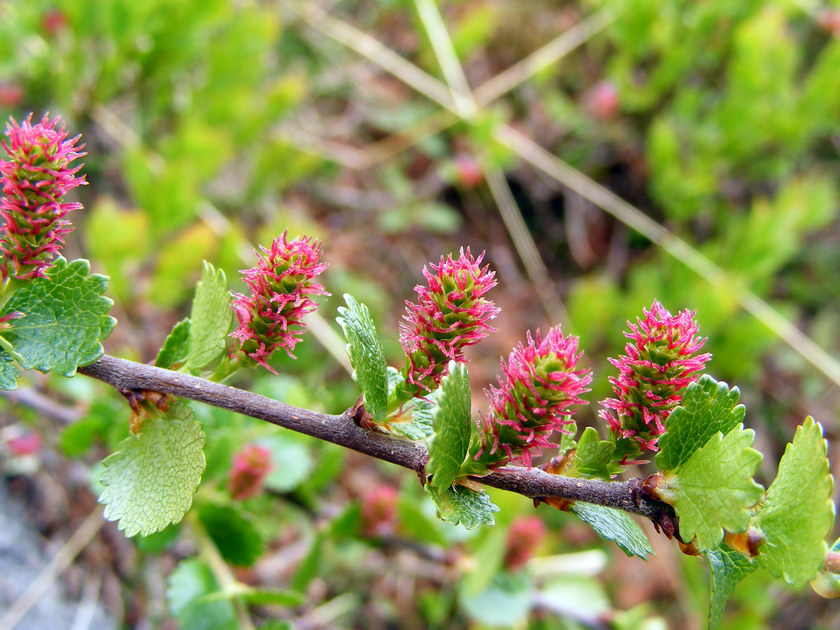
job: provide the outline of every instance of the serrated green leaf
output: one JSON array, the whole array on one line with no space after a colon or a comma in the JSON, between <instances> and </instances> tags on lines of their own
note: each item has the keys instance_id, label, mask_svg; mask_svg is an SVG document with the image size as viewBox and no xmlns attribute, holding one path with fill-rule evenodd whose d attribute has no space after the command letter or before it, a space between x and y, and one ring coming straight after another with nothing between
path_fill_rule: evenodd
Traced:
<instances>
[{"instance_id":1,"label":"serrated green leaf","mask_svg":"<svg viewBox=\"0 0 840 630\"><path fill-rule=\"evenodd\" d=\"M198 516L207 533L213 541L224 559L229 563L235 566L251 566L261 556L265 549L265 544L259 532L252 521L247 518L235 506L218 504L202 504L198 510Z\"/></svg>"},{"instance_id":2,"label":"serrated green leaf","mask_svg":"<svg viewBox=\"0 0 840 630\"><path fill-rule=\"evenodd\" d=\"M387 426L391 433L412 440L421 440L434 435L433 420L434 413L437 408L436 395L439 390L424 398L413 398L404 405L405 412L403 416L411 419L407 421L394 421L390 418Z\"/></svg>"},{"instance_id":3,"label":"serrated green leaf","mask_svg":"<svg viewBox=\"0 0 840 630\"><path fill-rule=\"evenodd\" d=\"M347 306L338 308L339 316L336 320L342 328L348 342L347 351L356 373L357 382L364 395L365 407L378 423L384 419L387 409L389 382L383 349L368 309L364 304L358 302L348 293L343 296Z\"/></svg>"},{"instance_id":4,"label":"serrated green leaf","mask_svg":"<svg viewBox=\"0 0 840 630\"><path fill-rule=\"evenodd\" d=\"M637 523L625 512L609 507L581 502L576 502L570 507L571 512L588 524L602 537L615 542L622 551L628 556L637 556L646 560L648 556L654 553L649 541Z\"/></svg>"},{"instance_id":5,"label":"serrated green leaf","mask_svg":"<svg viewBox=\"0 0 840 630\"><path fill-rule=\"evenodd\" d=\"M677 470L686 463L694 452L705 445L717 432L726 435L735 427L743 421L745 410L744 406L738 404L740 393L737 387L729 388L726 382L718 382L709 375L704 375L697 382L690 384L682 398L681 405L672 412L666 421L666 433L659 438L660 451L656 457L656 464L662 470Z\"/></svg>"},{"instance_id":6,"label":"serrated green leaf","mask_svg":"<svg viewBox=\"0 0 840 630\"><path fill-rule=\"evenodd\" d=\"M219 592L219 586L209 567L197 558L181 561L169 578L167 588L167 599L171 613L178 619L180 627L192 630L234 630L238 627L232 603L225 599L211 599L213 595Z\"/></svg>"},{"instance_id":7,"label":"serrated green leaf","mask_svg":"<svg viewBox=\"0 0 840 630\"><path fill-rule=\"evenodd\" d=\"M449 487L455 479L467 453L471 429L471 397L468 372L464 364L451 361L449 365L449 373L442 380L439 402L434 419L435 436L429 447L429 459L426 470L432 475L430 486L439 491Z\"/></svg>"},{"instance_id":8,"label":"serrated green leaf","mask_svg":"<svg viewBox=\"0 0 840 630\"><path fill-rule=\"evenodd\" d=\"M754 432L739 425L724 437L719 433L711 438L703 447L695 451L676 474L668 473L658 489L661 498L673 506L678 516L681 535L686 542L697 536L697 547L702 551L718 547L723 539L724 529L733 532L741 532L747 529L750 519L749 508L753 507L763 496L763 488L752 479L762 459L762 454L751 448L754 438Z\"/></svg>"},{"instance_id":9,"label":"serrated green leaf","mask_svg":"<svg viewBox=\"0 0 840 630\"><path fill-rule=\"evenodd\" d=\"M166 338L154 362L154 366L169 369L178 364L186 362L189 346L191 323L190 319L186 318L176 323Z\"/></svg>"},{"instance_id":10,"label":"serrated green leaf","mask_svg":"<svg viewBox=\"0 0 840 630\"><path fill-rule=\"evenodd\" d=\"M437 508L437 514L440 519L454 525L461 524L467 529L475 529L482 525L495 525L494 512L498 512L499 508L493 503L486 492L477 492L463 486L455 485L438 492L427 485L427 489L433 498Z\"/></svg>"},{"instance_id":11,"label":"serrated green leaf","mask_svg":"<svg viewBox=\"0 0 840 630\"><path fill-rule=\"evenodd\" d=\"M220 356L225 348L226 338L230 328L232 313L230 306L230 296L224 271L215 269L210 263L204 260L201 278L197 284L191 310L187 363L190 368L202 368Z\"/></svg>"},{"instance_id":12,"label":"serrated green leaf","mask_svg":"<svg viewBox=\"0 0 840 630\"><path fill-rule=\"evenodd\" d=\"M104 515L108 520L119 520L119 527L129 537L139 533L146 535L162 530L171 523L178 522L190 508L193 496L199 484L205 464L203 449L205 438L200 424L192 418L192 413L187 406L179 406L178 411L168 417L146 420L139 435L130 437L119 444L119 450L104 460L101 482L106 487L99 500L106 505Z\"/></svg>"},{"instance_id":13,"label":"serrated green leaf","mask_svg":"<svg viewBox=\"0 0 840 630\"><path fill-rule=\"evenodd\" d=\"M725 545L704 553L709 565L711 584L711 593L709 617L708 624L709 630L715 630L722 616L726 602L734 591L736 585L747 575L757 568L758 563L741 553L730 548Z\"/></svg>"},{"instance_id":14,"label":"serrated green leaf","mask_svg":"<svg viewBox=\"0 0 840 630\"><path fill-rule=\"evenodd\" d=\"M766 493L766 497L756 512L754 523L766 540L759 550L758 560L772 575L779 577L798 588L816 576L823 562L827 547L824 539L833 526L835 511L832 499L833 479L830 475L822 426L810 417L797 429L792 443L788 444L780 462L777 476Z\"/></svg>"},{"instance_id":15,"label":"serrated green leaf","mask_svg":"<svg viewBox=\"0 0 840 630\"><path fill-rule=\"evenodd\" d=\"M17 386L17 380L20 376L21 372L16 365L12 356L4 350L0 349L0 390L14 390Z\"/></svg>"},{"instance_id":16,"label":"serrated green leaf","mask_svg":"<svg viewBox=\"0 0 840 630\"><path fill-rule=\"evenodd\" d=\"M530 576L527 572L521 571L516 573L500 572L495 575L485 589L478 593L473 594L468 592L463 586L459 590L459 596L460 604L465 613L473 620L491 627L511 627L526 618L532 604L533 596L533 584Z\"/></svg>"},{"instance_id":17,"label":"serrated green leaf","mask_svg":"<svg viewBox=\"0 0 840 630\"><path fill-rule=\"evenodd\" d=\"M597 430L592 427L586 427L577 444L575 455L570 469L566 474L570 476L576 476L588 478L597 478L605 480L609 480L611 476L610 471L610 463L616 446L614 441L600 441Z\"/></svg>"},{"instance_id":18,"label":"serrated green leaf","mask_svg":"<svg viewBox=\"0 0 840 630\"><path fill-rule=\"evenodd\" d=\"M43 372L52 371L60 375L69 377L75 374L77 366L91 364L104 354L101 342L114 327L116 320L108 314L113 302L103 295L108 281L107 277L91 273L88 261L81 259L70 262L58 257L45 278L37 278L20 287L5 305L0 315L5 315L16 311L26 314L22 318L10 320L2 335L14 348L18 358L25 369L36 369Z\"/></svg>"}]
</instances>

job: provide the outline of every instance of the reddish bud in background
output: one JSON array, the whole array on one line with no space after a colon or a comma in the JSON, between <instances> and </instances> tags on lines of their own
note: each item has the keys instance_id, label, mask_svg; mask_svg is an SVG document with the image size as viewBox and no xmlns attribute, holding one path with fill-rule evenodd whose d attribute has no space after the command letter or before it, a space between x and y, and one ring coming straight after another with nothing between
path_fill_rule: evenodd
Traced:
<instances>
[{"instance_id":1,"label":"reddish bud in background","mask_svg":"<svg viewBox=\"0 0 840 630\"><path fill-rule=\"evenodd\" d=\"M603 400L600 404L605 408L599 415L607 421L616 437L630 439L637 442L643 450L658 451L658 436L665 432L665 421L672 410L680 404L683 390L697 380L711 354L697 354L707 340L698 336L699 327L694 318L695 313L686 309L674 316L655 299L651 308L643 310L644 317L634 324L628 321L629 332L624 333L631 341L625 345L625 355L608 359L619 371L619 377L610 377L616 397Z\"/></svg>"},{"instance_id":2,"label":"reddish bud in background","mask_svg":"<svg viewBox=\"0 0 840 630\"><path fill-rule=\"evenodd\" d=\"M547 532L546 527L538 516L534 515L516 517L508 532L504 562L505 568L509 571L516 571L522 569L533 556L535 551L543 541Z\"/></svg>"},{"instance_id":3,"label":"reddish bud in background","mask_svg":"<svg viewBox=\"0 0 840 630\"><path fill-rule=\"evenodd\" d=\"M49 36L56 36L67 27L68 22L65 13L57 8L52 8L44 13L41 20L41 25L45 33Z\"/></svg>"},{"instance_id":4,"label":"reddish bud in background","mask_svg":"<svg viewBox=\"0 0 840 630\"><path fill-rule=\"evenodd\" d=\"M230 473L228 489L233 499L242 500L255 496L261 490L264 479L272 469L271 455L268 449L255 443L244 446L234 457Z\"/></svg>"},{"instance_id":5,"label":"reddish bud in background","mask_svg":"<svg viewBox=\"0 0 840 630\"><path fill-rule=\"evenodd\" d=\"M840 37L840 9L825 9L819 13L817 21L822 30L834 37Z\"/></svg>"},{"instance_id":6,"label":"reddish bud in background","mask_svg":"<svg viewBox=\"0 0 840 630\"><path fill-rule=\"evenodd\" d=\"M588 90L583 97L583 102L586 108L594 118L604 121L614 119L618 114L620 110L620 103L618 90L612 82L608 81L601 81Z\"/></svg>"},{"instance_id":7,"label":"reddish bud in background","mask_svg":"<svg viewBox=\"0 0 840 630\"><path fill-rule=\"evenodd\" d=\"M454 158L454 165L458 184L464 188L473 188L484 182L484 174L479 164L472 156L465 154L457 154Z\"/></svg>"},{"instance_id":8,"label":"reddish bud in background","mask_svg":"<svg viewBox=\"0 0 840 630\"><path fill-rule=\"evenodd\" d=\"M0 107L11 108L17 107L23 100L24 94L22 86L18 83L9 81L0 81Z\"/></svg>"},{"instance_id":9,"label":"reddish bud in background","mask_svg":"<svg viewBox=\"0 0 840 630\"><path fill-rule=\"evenodd\" d=\"M42 448L42 441L39 434L32 432L27 432L8 440L7 444L12 454L16 456L23 456L35 454Z\"/></svg>"},{"instance_id":10,"label":"reddish bud in background","mask_svg":"<svg viewBox=\"0 0 840 630\"><path fill-rule=\"evenodd\" d=\"M398 493L396 489L390 486L383 485L374 487L365 494L362 500L361 514L362 520L362 531L365 536L376 537L388 534L393 532L397 523L397 503Z\"/></svg>"}]
</instances>

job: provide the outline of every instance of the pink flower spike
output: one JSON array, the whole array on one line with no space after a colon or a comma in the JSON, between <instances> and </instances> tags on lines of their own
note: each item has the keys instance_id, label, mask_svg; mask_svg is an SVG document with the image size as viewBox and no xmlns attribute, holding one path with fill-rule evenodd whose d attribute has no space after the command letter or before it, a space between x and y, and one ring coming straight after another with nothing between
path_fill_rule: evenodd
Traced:
<instances>
[{"instance_id":1,"label":"pink flower spike","mask_svg":"<svg viewBox=\"0 0 840 630\"><path fill-rule=\"evenodd\" d=\"M629 332L624 333L630 340L625 347L625 355L609 360L619 371L618 377L609 377L616 397L603 400L600 416L608 423L615 437L629 439L638 443L640 450L658 451L658 437L665 432L665 422L671 411L679 405L685 388L698 379L711 354L698 354L707 340L698 335L699 327L694 319L695 313L686 309L674 316L655 299L651 307L643 311L644 317L634 324L628 321Z\"/></svg>"},{"instance_id":2,"label":"pink flower spike","mask_svg":"<svg viewBox=\"0 0 840 630\"><path fill-rule=\"evenodd\" d=\"M84 155L84 145L76 146L80 136L69 139L59 116L51 120L45 115L39 123L32 125L32 114L20 125L13 119L7 124L5 140L1 144L10 159L0 161L0 173L4 197L0 201L0 215L5 220L0 230L0 251L4 256L5 264L0 265L0 273L4 280L9 276L19 279L42 277L60 251L66 235L72 231L72 225L64 218L69 212L83 208L80 204L61 200L73 188L87 183L83 177L75 177L82 165L72 167L71 162Z\"/></svg>"},{"instance_id":3,"label":"pink flower spike","mask_svg":"<svg viewBox=\"0 0 840 630\"><path fill-rule=\"evenodd\" d=\"M407 356L406 380L412 395L434 390L445 375L448 361L466 362L463 353L464 348L474 345L496 330L487 323L501 311L494 303L483 296L496 285L495 274L487 266L481 267L484 253L474 259L468 247L466 252L461 248L459 258L441 257L437 265L431 264L422 271L428 286L419 285L414 288L418 295L418 303L406 302L406 313L400 326L400 342Z\"/></svg>"},{"instance_id":4,"label":"pink flower spike","mask_svg":"<svg viewBox=\"0 0 840 630\"><path fill-rule=\"evenodd\" d=\"M537 515L519 516L513 520L507 534L506 549L503 564L508 571L517 571L523 568L533 556L536 549L541 544L547 533L547 529L541 519Z\"/></svg>"},{"instance_id":5,"label":"pink flower spike","mask_svg":"<svg viewBox=\"0 0 840 630\"><path fill-rule=\"evenodd\" d=\"M271 455L268 449L257 444L249 444L242 448L234 457L230 473L228 488L233 499L242 500L252 497L259 493L265 478L272 469Z\"/></svg>"},{"instance_id":6,"label":"pink flower spike","mask_svg":"<svg viewBox=\"0 0 840 630\"><path fill-rule=\"evenodd\" d=\"M520 344L510 353L507 363L501 361L502 375L498 377L499 387L493 386L486 392L491 404L490 414L482 421L481 433L483 444L475 459L492 467L498 467L512 460L517 460L529 467L533 457L553 445L548 439L553 431L566 431L565 427L573 422L570 417L574 405L586 404L581 397L587 390L592 377L590 370L576 368L582 352L578 352L578 338L571 335L564 337L559 326L550 329L544 339L537 331L535 340L528 332L526 345Z\"/></svg>"},{"instance_id":7,"label":"pink flower spike","mask_svg":"<svg viewBox=\"0 0 840 630\"><path fill-rule=\"evenodd\" d=\"M289 241L285 232L273 241L270 250L262 247L256 252L259 259L255 267L242 271L244 281L251 291L251 295L235 294L231 305L240 325L230 334L240 342L240 346L233 349L231 355L250 360L275 372L266 362L276 349L282 349L294 358L293 351L296 344L300 341L305 325L302 318L307 314L316 311L319 307L310 297L317 295L329 295L321 284L313 279L327 268L327 264L319 261L321 247L319 242L309 237L298 237Z\"/></svg>"}]
</instances>

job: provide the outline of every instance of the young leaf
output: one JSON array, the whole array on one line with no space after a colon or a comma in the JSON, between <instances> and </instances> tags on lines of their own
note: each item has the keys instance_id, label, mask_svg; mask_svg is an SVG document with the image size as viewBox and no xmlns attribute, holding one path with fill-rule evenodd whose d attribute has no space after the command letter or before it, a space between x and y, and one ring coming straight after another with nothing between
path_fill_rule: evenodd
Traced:
<instances>
[{"instance_id":1,"label":"young leaf","mask_svg":"<svg viewBox=\"0 0 840 630\"><path fill-rule=\"evenodd\" d=\"M167 596L170 611L178 619L180 627L195 630L235 630L238 626L232 603L225 599L212 599L213 595L219 593L220 588L209 567L198 558L191 558L180 562L168 579Z\"/></svg>"},{"instance_id":2,"label":"young leaf","mask_svg":"<svg viewBox=\"0 0 840 630\"><path fill-rule=\"evenodd\" d=\"M725 382L718 382L709 375L704 375L696 382L689 385L682 399L682 404L671 413L666 421L666 433L659 438L660 451L656 457L656 464L662 470L676 470L688 461L694 452L702 447L718 432L725 435L744 420L745 407L738 404L740 393L737 387L730 389Z\"/></svg>"},{"instance_id":3,"label":"young leaf","mask_svg":"<svg viewBox=\"0 0 840 630\"><path fill-rule=\"evenodd\" d=\"M772 575L782 578L797 589L816 576L823 562L827 548L824 538L833 526L835 510L832 499L833 479L829 473L826 446L821 425L809 417L797 429L792 443L788 444L779 465L778 472L755 516L754 524L766 538L760 549L759 561Z\"/></svg>"},{"instance_id":4,"label":"young leaf","mask_svg":"<svg viewBox=\"0 0 840 630\"><path fill-rule=\"evenodd\" d=\"M721 543L724 534L723 529L734 532L746 531L751 517L748 510L763 497L763 488L752 479L762 458L762 454L751 448L754 438L754 432L739 425L724 437L719 433L711 438L706 445L696 451L680 469L678 474L668 473L658 489L660 497L673 506L680 520L679 524L682 537L686 542L697 536L697 546L701 551L716 548Z\"/></svg>"},{"instance_id":5,"label":"young leaf","mask_svg":"<svg viewBox=\"0 0 840 630\"><path fill-rule=\"evenodd\" d=\"M449 487L455 479L467 453L471 429L471 401L468 372L464 364L451 361L449 365L449 373L442 381L438 408L434 420L435 436L429 448L429 459L426 470L432 475L430 486L439 491Z\"/></svg>"},{"instance_id":6,"label":"young leaf","mask_svg":"<svg viewBox=\"0 0 840 630\"><path fill-rule=\"evenodd\" d=\"M599 440L598 431L592 427L587 427L578 441L574 458L570 470L565 473L569 476L575 476L589 478L598 478L606 480L610 480L610 462L616 447L615 442Z\"/></svg>"},{"instance_id":7,"label":"young leaf","mask_svg":"<svg viewBox=\"0 0 840 630\"><path fill-rule=\"evenodd\" d=\"M0 349L0 390L14 390L17 386L17 380L20 376L21 372L16 365L12 356L4 350Z\"/></svg>"},{"instance_id":8,"label":"young leaf","mask_svg":"<svg viewBox=\"0 0 840 630\"><path fill-rule=\"evenodd\" d=\"M185 362L187 358L189 347L191 320L186 318L176 323L165 340L155 359L154 365L161 368L170 369L177 364Z\"/></svg>"},{"instance_id":9,"label":"young leaf","mask_svg":"<svg viewBox=\"0 0 840 630\"><path fill-rule=\"evenodd\" d=\"M436 396L440 389L424 398L413 398L404 404L405 416L411 419L407 421L402 421L389 418L388 427L391 433L402 436L411 440L420 440L434 435L433 420L434 413L437 408Z\"/></svg>"},{"instance_id":10,"label":"young leaf","mask_svg":"<svg viewBox=\"0 0 840 630\"><path fill-rule=\"evenodd\" d=\"M364 394L365 406L378 423L384 419L387 407L389 383L383 349L368 309L364 304L358 302L348 293L343 296L348 306L338 308L340 316L336 320L342 328L348 342L347 351L355 371L358 384Z\"/></svg>"},{"instance_id":11,"label":"young leaf","mask_svg":"<svg viewBox=\"0 0 840 630\"><path fill-rule=\"evenodd\" d=\"M454 525L461 524L467 529L475 529L482 525L495 525L495 520L493 513L499 511L498 507L492 502L486 492L477 492L463 486L454 485L441 491L436 491L427 486L428 490L432 496L437 507L437 514L439 518Z\"/></svg>"},{"instance_id":12,"label":"young leaf","mask_svg":"<svg viewBox=\"0 0 840 630\"><path fill-rule=\"evenodd\" d=\"M214 542L223 558L229 563L235 566L252 566L265 550L265 544L259 532L252 521L247 518L237 509L231 505L211 504L204 504L199 507L198 516L207 533Z\"/></svg>"},{"instance_id":13,"label":"young leaf","mask_svg":"<svg viewBox=\"0 0 840 630\"><path fill-rule=\"evenodd\" d=\"M22 318L10 320L2 335L13 347L25 369L36 369L43 372L53 371L63 376L74 376L77 366L91 364L104 354L101 342L111 331L117 321L107 314L114 302L103 296L108 280L105 276L90 273L89 261L81 259L70 263L59 257L44 278L37 278L19 288L5 305L0 315L5 315L16 311L26 314Z\"/></svg>"},{"instance_id":14,"label":"young leaf","mask_svg":"<svg viewBox=\"0 0 840 630\"><path fill-rule=\"evenodd\" d=\"M200 424L194 420L190 408L179 406L165 418L145 420L140 435L129 437L119 445L119 450L104 460L101 482L106 487L99 500L106 505L104 516L110 520L119 520L119 527L129 537L139 533L146 535L162 530L171 523L180 521L191 505L193 496L199 484L205 464L203 449L205 437Z\"/></svg>"},{"instance_id":15,"label":"young leaf","mask_svg":"<svg viewBox=\"0 0 840 630\"><path fill-rule=\"evenodd\" d=\"M608 540L614 541L627 556L637 556L646 560L648 555L653 554L653 550L646 536L637 523L625 512L616 509L583 502L576 502L569 509L582 520L588 524L602 537Z\"/></svg>"},{"instance_id":16,"label":"young leaf","mask_svg":"<svg viewBox=\"0 0 840 630\"><path fill-rule=\"evenodd\" d=\"M709 630L715 630L722 616L726 602L734 591L736 585L747 575L757 568L758 563L741 553L730 548L723 544L721 547L705 552L705 556L708 562L711 576L711 595L708 625Z\"/></svg>"},{"instance_id":17,"label":"young leaf","mask_svg":"<svg viewBox=\"0 0 840 630\"><path fill-rule=\"evenodd\" d=\"M230 328L232 312L229 306L231 298L224 271L215 269L210 263L204 261L201 280L197 284L191 310L187 361L187 365L192 368L202 368L217 358L225 350L225 341Z\"/></svg>"}]
</instances>

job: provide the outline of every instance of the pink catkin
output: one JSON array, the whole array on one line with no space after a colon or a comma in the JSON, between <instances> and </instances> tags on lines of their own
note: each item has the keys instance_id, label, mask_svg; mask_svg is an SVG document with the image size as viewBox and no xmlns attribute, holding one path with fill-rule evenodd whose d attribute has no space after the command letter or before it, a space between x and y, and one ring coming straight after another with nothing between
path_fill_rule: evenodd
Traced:
<instances>
[{"instance_id":1,"label":"pink catkin","mask_svg":"<svg viewBox=\"0 0 840 630\"><path fill-rule=\"evenodd\" d=\"M363 496L361 509L362 531L366 536L375 537L393 533L397 524L397 506L398 492L393 486L380 485L372 488Z\"/></svg>"},{"instance_id":2,"label":"pink catkin","mask_svg":"<svg viewBox=\"0 0 840 630\"><path fill-rule=\"evenodd\" d=\"M489 270L489 266L480 267L484 254L474 258L468 250L461 249L458 259L442 256L438 265L431 264L423 270L428 286L419 285L414 288L418 295L418 303L406 302L406 313L400 326L400 342L408 358L405 380L419 391L428 392L436 388L446 373L448 361L466 362L462 350L477 343L495 330L488 322L501 311L493 302L485 298L485 294L496 285L495 273Z\"/></svg>"},{"instance_id":3,"label":"pink catkin","mask_svg":"<svg viewBox=\"0 0 840 630\"><path fill-rule=\"evenodd\" d=\"M242 500L252 497L259 493L265 478L272 469L270 452L265 447L255 444L249 444L242 448L234 457L230 472L228 488L233 499Z\"/></svg>"},{"instance_id":4,"label":"pink catkin","mask_svg":"<svg viewBox=\"0 0 840 630\"><path fill-rule=\"evenodd\" d=\"M60 251L66 235L72 231L72 225L64 218L69 212L83 208L80 203L65 202L61 199L73 188L87 183L84 178L75 176L82 166L71 166L72 161L87 154L82 151L84 145L76 146L80 136L69 139L59 116L51 120L45 115L39 123L33 125L31 115L19 125L13 118L7 125L3 148L9 156L9 160L0 160L0 172L4 196L0 203L0 215L5 220L0 232L0 249L6 261L0 268L4 279L9 276L19 279L42 277Z\"/></svg>"},{"instance_id":5,"label":"pink catkin","mask_svg":"<svg viewBox=\"0 0 840 630\"><path fill-rule=\"evenodd\" d=\"M257 253L259 260L256 266L242 272L244 281L251 291L251 295L235 294L231 305L240 324L231 335L240 342L240 346L233 349L232 356L240 353L273 372L267 361L275 350L282 348L290 357L305 328L303 316L317 310L318 306L311 298L317 295L329 295L321 284L313 280L328 267L319 261L321 250L320 243L309 237L298 237L289 241L285 232L273 241L270 250L263 247Z\"/></svg>"},{"instance_id":6,"label":"pink catkin","mask_svg":"<svg viewBox=\"0 0 840 630\"><path fill-rule=\"evenodd\" d=\"M634 323L628 322L629 332L624 333L630 340L625 347L625 355L608 359L619 371L619 376L609 378L616 396L600 402L604 408L600 413L617 438L628 438L638 443L643 450L658 451L658 437L665 432L665 421L673 409L680 404L683 390L698 378L711 354L698 354L707 340L698 336L699 327L694 319L695 313L686 309L674 316L655 299L650 309L644 309L643 318Z\"/></svg>"},{"instance_id":7,"label":"pink catkin","mask_svg":"<svg viewBox=\"0 0 840 630\"><path fill-rule=\"evenodd\" d=\"M491 402L490 414L481 422L482 448L474 458L494 468L513 460L530 467L533 458L544 448L553 447L549 438L554 431L566 431L565 427L573 422L570 417L573 405L586 404L581 395L587 391L592 378L590 370L576 368L582 352L578 352L578 338L574 336L563 336L560 326L551 328L543 339L538 331L535 339L528 332L525 345L520 343L510 354L507 362L501 361L502 374L498 378L498 386L492 386L485 392Z\"/></svg>"}]
</instances>

